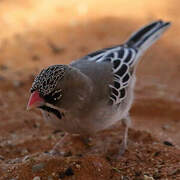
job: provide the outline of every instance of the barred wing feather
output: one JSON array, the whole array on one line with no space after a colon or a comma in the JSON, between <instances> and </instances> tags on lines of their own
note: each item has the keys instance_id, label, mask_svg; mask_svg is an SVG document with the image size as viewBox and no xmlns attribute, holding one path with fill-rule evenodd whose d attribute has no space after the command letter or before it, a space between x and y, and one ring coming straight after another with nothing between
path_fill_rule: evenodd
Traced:
<instances>
[{"instance_id":1,"label":"barred wing feather","mask_svg":"<svg viewBox=\"0 0 180 180\"><path fill-rule=\"evenodd\" d=\"M131 70L135 63L136 59L138 59L137 53L138 54L137 50L134 48L127 47L121 46L116 46L116 47L105 49L92 53L87 56L89 61L94 61L92 62L100 63L106 61L110 61L108 62L112 63L112 70L114 77L113 81L114 83L113 85L109 85L109 86L111 90L110 99L109 99L112 104L114 105L118 105L126 96L126 90L130 80L132 76L132 74Z\"/></svg>"}]
</instances>

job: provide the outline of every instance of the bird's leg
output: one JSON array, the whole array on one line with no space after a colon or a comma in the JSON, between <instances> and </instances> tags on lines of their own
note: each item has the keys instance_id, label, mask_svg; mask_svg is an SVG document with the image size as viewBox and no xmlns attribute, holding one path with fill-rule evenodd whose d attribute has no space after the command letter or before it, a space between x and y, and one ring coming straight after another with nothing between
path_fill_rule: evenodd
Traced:
<instances>
[{"instance_id":1,"label":"bird's leg","mask_svg":"<svg viewBox=\"0 0 180 180\"><path fill-rule=\"evenodd\" d=\"M65 133L65 135L58 141L50 152L51 155L63 155L63 156L70 152L74 154L74 153L78 153L84 150L85 149L89 148L91 146L90 141L91 143L91 138L90 140L89 136L82 136L74 134Z\"/></svg>"},{"instance_id":2,"label":"bird's leg","mask_svg":"<svg viewBox=\"0 0 180 180\"><path fill-rule=\"evenodd\" d=\"M63 155L66 153L63 151L59 151L63 149L62 146L64 146L64 144L69 142L68 139L68 138L70 135L69 134L65 132L64 136L55 144L53 148L50 152L50 154L55 155Z\"/></svg>"},{"instance_id":3,"label":"bird's leg","mask_svg":"<svg viewBox=\"0 0 180 180\"><path fill-rule=\"evenodd\" d=\"M122 142L120 148L119 154L120 156L124 154L124 153L127 148L128 133L128 129L131 123L131 120L129 116L125 117L127 118L122 119L122 123L124 131Z\"/></svg>"}]
</instances>

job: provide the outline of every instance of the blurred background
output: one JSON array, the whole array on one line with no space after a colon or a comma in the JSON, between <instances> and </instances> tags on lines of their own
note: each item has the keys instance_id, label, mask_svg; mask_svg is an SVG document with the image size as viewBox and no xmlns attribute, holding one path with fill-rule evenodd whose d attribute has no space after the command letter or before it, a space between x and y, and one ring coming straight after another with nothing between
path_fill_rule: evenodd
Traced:
<instances>
[{"instance_id":1,"label":"blurred background","mask_svg":"<svg viewBox=\"0 0 180 180\"><path fill-rule=\"evenodd\" d=\"M115 45L120 44L128 38L130 34L142 26L154 20L161 19L172 22L172 26L155 45L152 46L144 56L138 68L137 74L138 78L135 90L136 99L131 112L133 121L133 128L149 131L160 139L169 141L180 146L180 113L179 109L180 101L180 85L179 81L180 73L180 12L179 10L180 4L179 0L161 0L157 1L147 0L133 0L129 1L125 0L86 0L82 1L78 0L68 0L64 1L54 0L0 0L0 108L0 142L10 141L23 146L31 146L32 141L39 136L46 136L50 130L44 127L41 115L37 112L26 112L26 106L29 95L29 90L31 86L34 76L43 68L53 64L66 64L81 57L86 54L95 50ZM6 154L5 150L0 149L1 154ZM48 143L42 143L43 147L48 146ZM40 132L38 128L43 127ZM9 154L6 156L14 156Z\"/></svg>"},{"instance_id":2,"label":"blurred background","mask_svg":"<svg viewBox=\"0 0 180 180\"><path fill-rule=\"evenodd\" d=\"M56 63L69 63L72 59L76 59L89 52L102 48L121 43L128 38L129 35L143 25L155 20L160 19L172 21L172 27L168 33L156 44L146 56L143 62L144 67L151 64L148 63L156 64L156 68L145 70L144 72L152 74L152 70L158 74L157 67L161 71L167 72L172 71L171 67L175 60L174 61L173 55L178 55L177 49L180 45L179 39L180 35L179 29L180 23L178 19L179 15L178 9L180 4L178 0L170 0L153 2L150 0L134 0L130 1L122 0L114 0L110 1L106 0L101 0L97 1L93 0L84 0L86 1L74 0L61 1L55 0L38 0L40 1L32 0L1 0L0 5L0 63L5 64L9 68L20 71L26 71L40 69L45 66ZM166 69L166 60L171 58L171 66ZM165 55L164 60L159 61L156 54ZM155 62L149 62L148 60L151 56Z\"/></svg>"}]
</instances>

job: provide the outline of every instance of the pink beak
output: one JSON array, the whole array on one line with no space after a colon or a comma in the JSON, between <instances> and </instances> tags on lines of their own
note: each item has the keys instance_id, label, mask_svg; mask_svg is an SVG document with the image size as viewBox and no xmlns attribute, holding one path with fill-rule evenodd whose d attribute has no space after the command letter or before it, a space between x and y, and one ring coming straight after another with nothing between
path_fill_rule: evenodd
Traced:
<instances>
[{"instance_id":1,"label":"pink beak","mask_svg":"<svg viewBox=\"0 0 180 180\"><path fill-rule=\"evenodd\" d=\"M45 102L39 95L39 92L38 91L34 91L31 95L28 102L27 109L28 110L35 108L36 108L43 105Z\"/></svg>"}]
</instances>

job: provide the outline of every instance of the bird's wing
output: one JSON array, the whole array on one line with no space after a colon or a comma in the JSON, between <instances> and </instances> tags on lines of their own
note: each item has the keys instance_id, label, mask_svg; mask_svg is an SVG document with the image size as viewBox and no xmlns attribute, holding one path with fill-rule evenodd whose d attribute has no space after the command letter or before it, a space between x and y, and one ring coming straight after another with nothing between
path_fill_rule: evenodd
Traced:
<instances>
[{"instance_id":1,"label":"bird's wing","mask_svg":"<svg viewBox=\"0 0 180 180\"><path fill-rule=\"evenodd\" d=\"M122 46L117 46L110 48L101 50L87 55L85 59L92 62L98 63L107 62L111 63L112 67L113 79L113 84L110 84L109 86L111 90L110 97L110 102L117 105L126 97L126 93L129 82L132 77L132 71L137 59L138 59L138 51L134 48Z\"/></svg>"},{"instance_id":2,"label":"bird's wing","mask_svg":"<svg viewBox=\"0 0 180 180\"><path fill-rule=\"evenodd\" d=\"M126 96L126 94L127 88L132 77L132 71L137 63L139 58L144 52L144 51L160 38L163 33L170 25L170 23L159 20L149 24L140 29L132 35L124 45L105 49L89 54L78 62L87 60L86 61L97 63L102 63L102 67L104 63L105 62L109 62L112 67L112 72L114 77L113 81L114 83L110 85L109 85L111 89L110 100L111 100L113 104L119 104Z\"/></svg>"}]
</instances>

